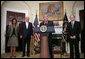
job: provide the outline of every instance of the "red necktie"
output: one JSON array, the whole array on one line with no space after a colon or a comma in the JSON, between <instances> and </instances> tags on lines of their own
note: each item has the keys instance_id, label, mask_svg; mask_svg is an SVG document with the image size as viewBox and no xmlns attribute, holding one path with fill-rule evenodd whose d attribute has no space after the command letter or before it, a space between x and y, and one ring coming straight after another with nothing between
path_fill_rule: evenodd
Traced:
<instances>
[{"instance_id":1,"label":"red necktie","mask_svg":"<svg viewBox=\"0 0 85 59\"><path fill-rule=\"evenodd\" d=\"M47 27L47 20L46 23L45 21L46 25L45 26Z\"/></svg>"}]
</instances>

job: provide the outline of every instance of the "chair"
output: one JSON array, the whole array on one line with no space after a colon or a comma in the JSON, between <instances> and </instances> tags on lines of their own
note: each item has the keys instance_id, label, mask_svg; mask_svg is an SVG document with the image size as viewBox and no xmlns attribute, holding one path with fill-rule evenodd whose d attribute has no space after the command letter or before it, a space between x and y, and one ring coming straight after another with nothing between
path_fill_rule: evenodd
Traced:
<instances>
[{"instance_id":1,"label":"chair","mask_svg":"<svg viewBox=\"0 0 85 59\"><path fill-rule=\"evenodd\" d=\"M62 59L62 49L58 47L57 48L59 49L55 49L55 47L52 51L53 55L52 55L54 59L54 52L60 52L60 56Z\"/></svg>"},{"instance_id":2,"label":"chair","mask_svg":"<svg viewBox=\"0 0 85 59\"><path fill-rule=\"evenodd\" d=\"M54 47L52 51L52 55L54 59L54 52L60 52L60 56L62 58L62 55L64 55L62 54L62 40L63 38L62 38L62 35L56 35L55 38L53 38L53 40L57 40L52 43L55 44L55 42L60 44L59 45L56 44L56 45L54 45ZM59 39L59 42L58 42ZM55 38L56 38L56 39Z\"/></svg>"}]
</instances>

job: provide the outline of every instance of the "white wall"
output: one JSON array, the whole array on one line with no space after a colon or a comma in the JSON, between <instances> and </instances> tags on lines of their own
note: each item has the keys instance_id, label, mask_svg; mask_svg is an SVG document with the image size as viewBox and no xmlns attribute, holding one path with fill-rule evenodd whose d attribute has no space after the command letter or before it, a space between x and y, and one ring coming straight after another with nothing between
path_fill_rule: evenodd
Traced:
<instances>
[{"instance_id":1,"label":"white wall","mask_svg":"<svg viewBox=\"0 0 85 59\"><path fill-rule=\"evenodd\" d=\"M37 14L38 16L38 20L39 18L39 3L48 2L58 2L56 1L5 1L3 5L1 2L1 53L5 53L5 38L4 34L5 36L6 26L6 12L7 10L20 11L18 12L22 11L20 12L25 12L27 16L28 15L30 18L30 22L34 23L34 21L36 13L35 11L38 10ZM77 1L74 7L74 9L73 11L72 9L75 1L63 1L64 8L66 8L67 16L70 22L69 16L73 13L71 12L74 11L74 13L77 13L76 8L77 7L81 7L79 8L83 7L84 9L84 1ZM78 19L75 20L79 21L79 17ZM76 14L76 18L78 15L78 14ZM62 22L59 23L62 24ZM64 11L65 11L65 10L64 9ZM69 51L68 52L69 54Z\"/></svg>"},{"instance_id":2,"label":"white wall","mask_svg":"<svg viewBox=\"0 0 85 59\"><path fill-rule=\"evenodd\" d=\"M8 3L7 1L5 6L5 3L2 7L1 12L1 53L5 53L5 39L6 27L6 19L7 11L11 11L18 12L25 13L25 16L29 16L31 14L29 13L28 15L29 10L26 10L29 8L26 9L22 8L24 9L20 9L17 5L17 8L12 8L14 7L9 8L11 7L8 7L13 4ZM8 4L10 5L8 6L7 7ZM24 4L23 6L25 6ZM22 2L22 4L23 4L23 3Z\"/></svg>"}]
</instances>

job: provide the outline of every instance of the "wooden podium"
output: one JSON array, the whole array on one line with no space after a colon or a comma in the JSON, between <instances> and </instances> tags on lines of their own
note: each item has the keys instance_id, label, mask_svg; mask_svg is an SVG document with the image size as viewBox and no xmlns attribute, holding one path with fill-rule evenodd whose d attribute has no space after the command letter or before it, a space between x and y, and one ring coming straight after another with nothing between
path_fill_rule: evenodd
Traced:
<instances>
[{"instance_id":1,"label":"wooden podium","mask_svg":"<svg viewBox=\"0 0 85 59\"><path fill-rule=\"evenodd\" d=\"M53 26L49 27L47 27L47 30L44 26L43 28L44 24L41 29L41 27L35 27L34 29L34 33L40 33L40 40L41 44L40 49L40 58L50 58L48 45L48 39L49 33L51 33L55 32L54 27ZM45 30L45 31L44 32L44 30Z\"/></svg>"}]
</instances>

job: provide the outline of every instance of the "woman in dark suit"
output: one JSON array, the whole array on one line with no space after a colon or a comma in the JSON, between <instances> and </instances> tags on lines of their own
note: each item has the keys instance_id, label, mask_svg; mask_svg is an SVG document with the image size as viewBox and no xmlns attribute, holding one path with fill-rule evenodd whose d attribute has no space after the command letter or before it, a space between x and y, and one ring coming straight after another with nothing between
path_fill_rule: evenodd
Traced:
<instances>
[{"instance_id":1,"label":"woman in dark suit","mask_svg":"<svg viewBox=\"0 0 85 59\"><path fill-rule=\"evenodd\" d=\"M16 57L15 52L17 46L18 48L18 29L17 22L16 18L13 18L12 21L12 25L9 26L8 31L9 35L9 39L7 44L8 48L9 46L11 50L11 56L9 57L14 57L12 56Z\"/></svg>"}]
</instances>

